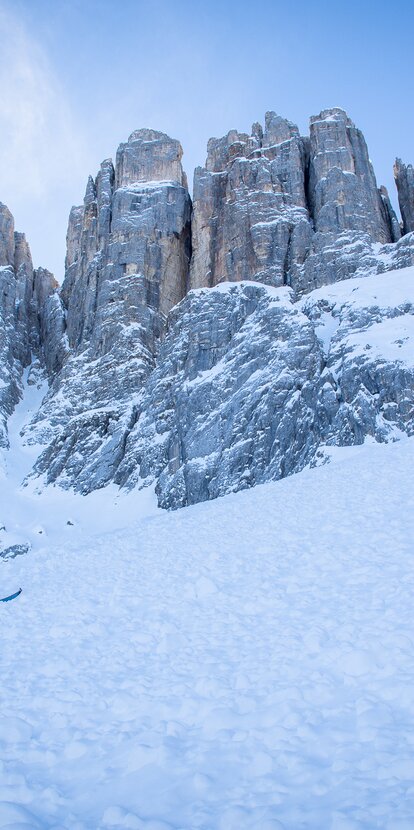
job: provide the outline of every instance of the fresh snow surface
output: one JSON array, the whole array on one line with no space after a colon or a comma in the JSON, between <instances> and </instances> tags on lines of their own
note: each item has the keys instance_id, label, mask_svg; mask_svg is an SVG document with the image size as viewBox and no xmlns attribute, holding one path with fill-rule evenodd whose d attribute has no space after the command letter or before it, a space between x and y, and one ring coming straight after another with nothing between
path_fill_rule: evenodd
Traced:
<instances>
[{"instance_id":1,"label":"fresh snow surface","mask_svg":"<svg viewBox=\"0 0 414 830\"><path fill-rule=\"evenodd\" d=\"M353 358L362 357L370 361L398 361L410 367L414 366L414 266L407 268L361 278L346 280L315 290L300 300L299 307L309 313L316 305L321 309L319 319L315 319L316 333L322 344L325 355L329 355L333 338L338 337L342 343L340 354L341 361L344 353L351 354ZM359 319L360 325L355 324Z\"/></svg>"},{"instance_id":2,"label":"fresh snow surface","mask_svg":"<svg viewBox=\"0 0 414 830\"><path fill-rule=\"evenodd\" d=\"M414 265L406 268L363 277L345 280L316 289L302 298L302 303L314 302L327 298L340 304L346 304L356 309L376 306L380 309L392 308L408 303L412 304L414 273Z\"/></svg>"},{"instance_id":3,"label":"fresh snow surface","mask_svg":"<svg viewBox=\"0 0 414 830\"><path fill-rule=\"evenodd\" d=\"M171 513L160 511L150 490L120 496L113 487L82 497L47 487L39 496L29 487L18 490L18 475L30 468L35 448L21 446L19 431L42 391L31 388L11 421L10 471L1 481L0 522L8 539L31 541L29 554L0 563L0 581L24 590L17 600L0 604L0 829L5 830L128 828L135 830L348 830L410 830L414 825L414 743L413 494L414 438L391 444L334 449L331 463L270 484Z\"/></svg>"}]
</instances>

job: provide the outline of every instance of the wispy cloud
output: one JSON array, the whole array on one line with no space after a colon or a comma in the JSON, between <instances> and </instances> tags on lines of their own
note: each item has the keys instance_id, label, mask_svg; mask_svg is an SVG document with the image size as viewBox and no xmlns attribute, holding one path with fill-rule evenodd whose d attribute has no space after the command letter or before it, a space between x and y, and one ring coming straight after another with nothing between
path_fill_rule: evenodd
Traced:
<instances>
[{"instance_id":1,"label":"wispy cloud","mask_svg":"<svg viewBox=\"0 0 414 830\"><path fill-rule=\"evenodd\" d=\"M39 217L34 216L37 204L41 205L46 227L48 223L47 211L52 210L50 203L54 192L59 203L58 209L67 212L70 205L69 192L81 170L83 178L87 170L87 162L81 130L75 120L62 87L45 53L13 11L3 6L0 10L0 90L0 201L6 202L14 214L20 229L26 231L29 237L30 226L38 226ZM41 255L44 262L45 258L42 250ZM63 248L60 254L63 260Z\"/></svg>"},{"instance_id":2,"label":"wispy cloud","mask_svg":"<svg viewBox=\"0 0 414 830\"><path fill-rule=\"evenodd\" d=\"M0 131L1 153L0 185L13 185L15 192L21 189L40 196L47 192L51 182L56 183L56 172L62 178L71 176L68 162L68 153L71 162L77 164L81 162L82 152L78 132L74 128L73 119L62 90L44 53L36 42L24 28L21 22L8 11L0 8L0 33L2 46L0 56Z\"/></svg>"}]
</instances>

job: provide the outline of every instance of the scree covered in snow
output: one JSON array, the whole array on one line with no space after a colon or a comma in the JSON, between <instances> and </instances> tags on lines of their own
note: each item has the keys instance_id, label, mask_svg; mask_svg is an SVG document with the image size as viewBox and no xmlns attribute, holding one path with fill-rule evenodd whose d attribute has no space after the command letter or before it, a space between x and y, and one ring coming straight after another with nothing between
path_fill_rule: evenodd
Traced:
<instances>
[{"instance_id":1,"label":"scree covered in snow","mask_svg":"<svg viewBox=\"0 0 414 830\"><path fill-rule=\"evenodd\" d=\"M49 487L41 494L16 485L31 464L33 449L19 445L18 433L41 391L31 388L13 417L10 428L12 468L2 479L1 521L11 541L31 540L29 553L0 561L2 589L22 587L22 595L10 603L1 603L0 826L3 830L127 828L134 830L325 830L409 830L414 826L413 489L414 440L330 450L332 462L271 484L170 513L158 509L149 490L121 496L111 487L82 498Z\"/></svg>"}]
</instances>

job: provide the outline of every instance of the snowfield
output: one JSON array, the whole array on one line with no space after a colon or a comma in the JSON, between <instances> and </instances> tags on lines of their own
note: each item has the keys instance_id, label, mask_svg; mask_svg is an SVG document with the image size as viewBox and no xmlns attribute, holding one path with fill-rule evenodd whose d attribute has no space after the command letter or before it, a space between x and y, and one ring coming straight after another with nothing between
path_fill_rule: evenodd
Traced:
<instances>
[{"instance_id":1,"label":"snowfield","mask_svg":"<svg viewBox=\"0 0 414 830\"><path fill-rule=\"evenodd\" d=\"M370 361L377 360L399 361L411 367L414 365L414 266L399 270L338 282L313 291L303 297L299 305L312 316L312 311L319 306L325 310L316 321L316 331L323 344L327 356L331 348L335 354L335 344L331 344L333 337L340 335L341 351L356 357L367 357L368 351Z\"/></svg>"},{"instance_id":2,"label":"snowfield","mask_svg":"<svg viewBox=\"0 0 414 830\"><path fill-rule=\"evenodd\" d=\"M1 519L11 540L23 535L33 543L29 553L0 563L0 583L24 589L17 600L0 604L1 640L0 775L0 829L5 830L127 828L134 830L357 830L410 830L414 825L414 743L413 494L414 438L390 444L328 449L332 462L271 484L170 513L158 510L149 490L121 496L111 487L84 498L47 487L39 496L28 488L19 491L5 474L2 484ZM29 398L19 406L11 426L17 468L21 474L28 447L18 449L16 435L26 416Z\"/></svg>"}]
</instances>

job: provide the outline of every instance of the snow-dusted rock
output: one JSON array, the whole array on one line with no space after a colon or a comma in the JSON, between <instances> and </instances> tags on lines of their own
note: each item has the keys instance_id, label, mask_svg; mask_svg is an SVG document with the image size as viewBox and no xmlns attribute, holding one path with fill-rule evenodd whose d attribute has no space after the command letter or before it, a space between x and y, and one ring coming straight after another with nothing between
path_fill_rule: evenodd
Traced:
<instances>
[{"instance_id":1,"label":"snow-dusted rock","mask_svg":"<svg viewBox=\"0 0 414 830\"><path fill-rule=\"evenodd\" d=\"M209 141L206 167L196 169L193 215L177 141L152 130L136 130L118 150L115 169L110 159L103 162L96 178L88 177L83 207L73 208L69 216L65 281L59 294L48 271L33 272L25 237L15 236L11 265L10 216L5 208L0 223L4 266L0 273L4 286L2 344L7 406L2 411L9 415L17 398L20 373L33 351L49 373L50 388L26 432L26 442L44 444L33 474L85 493L113 482L127 488L155 483L160 505L174 508L287 475L316 460L323 445L362 443L366 436L386 441L413 429L411 343L413 270L394 271L414 265L414 233L402 233L385 188L378 190L364 139L343 110L333 108L311 119L311 138L303 138L292 123L269 111L263 129L257 122L249 135L231 131L226 137Z\"/></svg>"},{"instance_id":2,"label":"snow-dusted rock","mask_svg":"<svg viewBox=\"0 0 414 830\"><path fill-rule=\"evenodd\" d=\"M21 379L24 367L29 366L33 354L45 366L48 343L47 329L48 303L56 290L57 284L53 275L43 269L34 270L29 247L24 234L14 231L14 218L5 205L0 204L0 409L0 447L8 448L7 422L21 393Z\"/></svg>"},{"instance_id":3,"label":"snow-dusted rock","mask_svg":"<svg viewBox=\"0 0 414 830\"><path fill-rule=\"evenodd\" d=\"M366 232L373 241L384 243L392 241L388 220L377 185L373 169L369 159L367 146L363 136L344 111L338 108L323 110L318 116L311 116L310 124L309 200L316 233L340 233L344 231Z\"/></svg>"},{"instance_id":4,"label":"snow-dusted rock","mask_svg":"<svg viewBox=\"0 0 414 830\"><path fill-rule=\"evenodd\" d=\"M1 299L0 310L0 448L8 447L7 430L7 421L19 397L20 381L22 366L16 340L15 317L16 282L13 268L2 266L0 270L0 295Z\"/></svg>"},{"instance_id":5,"label":"snow-dusted rock","mask_svg":"<svg viewBox=\"0 0 414 830\"><path fill-rule=\"evenodd\" d=\"M288 289L273 290L250 282L191 292L171 315L168 332L161 349L157 368L150 377L138 408L136 422L126 439L124 457L114 478L119 484L131 486L143 479L158 478L157 490L160 504L165 507L176 507L204 500L263 481L281 477L301 468L309 459L319 438L315 417L319 378L322 368L322 352L313 327L291 302Z\"/></svg>"},{"instance_id":6,"label":"snow-dusted rock","mask_svg":"<svg viewBox=\"0 0 414 830\"><path fill-rule=\"evenodd\" d=\"M30 543L21 543L8 546L4 548L0 548L0 560L6 561L12 559L16 558L18 556L25 555L29 552L30 548Z\"/></svg>"},{"instance_id":7,"label":"snow-dusted rock","mask_svg":"<svg viewBox=\"0 0 414 830\"><path fill-rule=\"evenodd\" d=\"M359 444L369 435L380 441L414 432L414 268L402 272L356 280L317 291L300 303L292 303L286 290L273 291L249 284L192 292L172 314L168 334L161 349L158 367L150 377L138 408L136 423L126 437L125 454L114 480L128 486L156 477L160 505L173 508L289 474L315 458L320 444Z\"/></svg>"},{"instance_id":8,"label":"snow-dusted rock","mask_svg":"<svg viewBox=\"0 0 414 830\"><path fill-rule=\"evenodd\" d=\"M405 234L414 231L414 169L412 164L406 165L400 159L396 159L394 167L394 174L398 192L398 196L403 225L403 231Z\"/></svg>"},{"instance_id":9,"label":"snow-dusted rock","mask_svg":"<svg viewBox=\"0 0 414 830\"><path fill-rule=\"evenodd\" d=\"M133 323L144 328L147 324L147 306L154 312L153 332L146 330L142 340L157 339L166 313L185 295L190 252L190 200L181 164L182 151L178 142L161 133L149 130L141 130L133 133L127 142L119 146L115 171L110 160L104 161L95 180L88 178L83 207L72 209L69 219L65 278L61 294L67 313L67 334L70 347L76 352L89 347L99 356L109 350L121 327Z\"/></svg>"},{"instance_id":10,"label":"snow-dusted rock","mask_svg":"<svg viewBox=\"0 0 414 830\"><path fill-rule=\"evenodd\" d=\"M378 274L385 271L408 267L414 264L414 233L402 237L394 243L381 244L373 241L369 234L348 231L338 234L315 234L312 239L312 247L302 268L297 270L295 276L296 291L299 296L324 285L328 285L360 275Z\"/></svg>"},{"instance_id":11,"label":"snow-dusted rock","mask_svg":"<svg viewBox=\"0 0 414 830\"><path fill-rule=\"evenodd\" d=\"M265 133L258 124L253 125L251 137L233 130L223 139L209 139L206 168L197 168L194 175L192 238L193 250L190 274L190 287L213 286L223 281L255 280L270 285L277 286L290 283L289 275L293 264L302 265L310 245L311 229L305 191L306 148L296 126L269 111L266 115Z\"/></svg>"},{"instance_id":12,"label":"snow-dusted rock","mask_svg":"<svg viewBox=\"0 0 414 830\"><path fill-rule=\"evenodd\" d=\"M119 147L115 171L110 160L104 161L96 179L88 178L83 208L73 208L70 215L67 239L66 274L61 293L62 303L66 310L66 337L68 352L59 367L59 353L55 359L57 370L52 385L28 435L28 441L53 441L39 462L37 469L46 472L48 480L60 479L82 490L93 490L111 479L122 456L122 442L130 420L133 403L149 373L154 367L159 340L163 332L167 313L185 295L190 252L190 199L181 165L181 148L178 142L161 133L141 129L133 133L127 143ZM58 307L50 309L59 321Z\"/></svg>"},{"instance_id":13,"label":"snow-dusted rock","mask_svg":"<svg viewBox=\"0 0 414 830\"><path fill-rule=\"evenodd\" d=\"M377 276L356 279L317 290L308 295L300 304L303 311L314 323L325 353L326 364L322 377L325 382L321 389L317 413L323 422L319 427L327 443L343 445L362 443L366 436L373 436L377 441L392 440L404 432L410 435L414 433L414 267Z\"/></svg>"},{"instance_id":14,"label":"snow-dusted rock","mask_svg":"<svg viewBox=\"0 0 414 830\"><path fill-rule=\"evenodd\" d=\"M192 230L193 253L190 271L190 287L212 286L224 281L253 280L276 286L288 284L299 294L353 275L364 267L383 270L383 259L378 261L376 247L397 242L402 233L385 187L378 189L364 137L342 109L333 107L310 119L310 138L300 136L296 126L272 112L267 113L264 132L259 124L253 124L251 136L233 131L223 138L209 140L206 167L196 169L194 179L194 204ZM414 262L414 252L405 265Z\"/></svg>"},{"instance_id":15,"label":"snow-dusted rock","mask_svg":"<svg viewBox=\"0 0 414 830\"><path fill-rule=\"evenodd\" d=\"M66 365L60 377L60 391L52 388L41 410L44 421L55 428L54 438L37 461L36 472L46 474L46 479L87 492L111 481L128 488L155 483L160 506L175 508L288 475L317 460L321 446L359 444L369 435L380 442L414 432L414 368L412 359L414 336L414 268L356 279L316 290L297 303L288 288L273 289L253 283L223 284L214 288L192 291L170 314L167 334L162 343L154 369L140 388L123 363L117 370L109 363L88 361L86 353Z\"/></svg>"}]
</instances>

